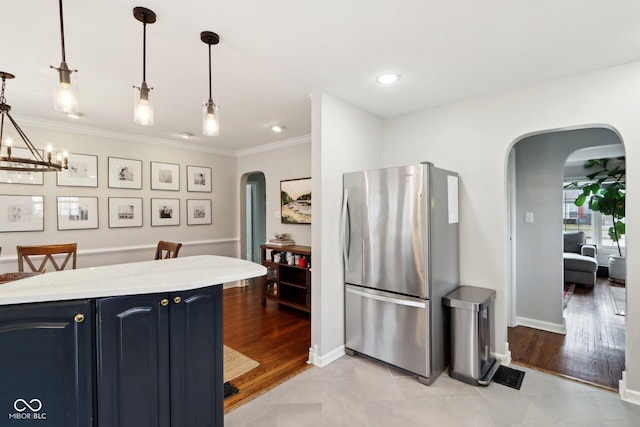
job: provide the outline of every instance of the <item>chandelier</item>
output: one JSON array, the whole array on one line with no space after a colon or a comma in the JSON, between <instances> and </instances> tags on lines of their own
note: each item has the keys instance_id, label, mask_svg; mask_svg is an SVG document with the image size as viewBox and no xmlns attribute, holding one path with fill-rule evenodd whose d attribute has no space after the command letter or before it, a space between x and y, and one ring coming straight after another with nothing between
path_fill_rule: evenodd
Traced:
<instances>
[{"instance_id":1,"label":"chandelier","mask_svg":"<svg viewBox=\"0 0 640 427\"><path fill-rule=\"evenodd\" d=\"M41 151L37 150L10 114L11 106L6 104L5 91L7 79L13 79L15 76L9 73L0 71L0 77L2 81L0 96L0 170L13 171L40 172L47 172L49 171L58 172L64 169L68 169L68 155L65 151L62 155L59 152L53 159L51 146L47 146L45 157ZM14 140L15 136L9 131L10 127L5 128L5 119L6 117L25 147L14 146ZM25 152L25 156L20 155L14 156L14 148L20 148Z\"/></svg>"}]
</instances>

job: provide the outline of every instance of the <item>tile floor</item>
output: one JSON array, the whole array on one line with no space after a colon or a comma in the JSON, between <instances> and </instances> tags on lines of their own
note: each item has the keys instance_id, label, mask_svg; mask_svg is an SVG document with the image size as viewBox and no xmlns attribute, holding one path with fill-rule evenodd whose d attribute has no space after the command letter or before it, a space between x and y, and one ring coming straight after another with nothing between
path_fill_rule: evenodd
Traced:
<instances>
[{"instance_id":1,"label":"tile floor","mask_svg":"<svg viewBox=\"0 0 640 427\"><path fill-rule=\"evenodd\" d=\"M415 378L372 361L358 357L343 357L324 368L313 367L270 391L225 415L225 427L253 426L294 427L318 426L337 427L378 426L382 427L445 426L640 426L640 406L622 402L618 394L515 365L511 366L526 372L521 389L517 390L492 382L488 387L474 387L450 378L445 372L429 387L417 382Z\"/></svg>"}]
</instances>

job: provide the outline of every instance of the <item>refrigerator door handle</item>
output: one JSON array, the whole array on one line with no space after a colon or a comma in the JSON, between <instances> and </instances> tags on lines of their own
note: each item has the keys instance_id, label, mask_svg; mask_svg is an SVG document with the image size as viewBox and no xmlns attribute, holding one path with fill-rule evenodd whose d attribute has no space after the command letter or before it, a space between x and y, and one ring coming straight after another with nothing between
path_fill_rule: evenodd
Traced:
<instances>
[{"instance_id":1,"label":"refrigerator door handle","mask_svg":"<svg viewBox=\"0 0 640 427\"><path fill-rule=\"evenodd\" d=\"M413 307L426 308L426 301L416 299L412 298L395 298L382 295L378 292L370 291L369 292L361 290L354 289L353 287L347 286L346 288L346 292L350 293L367 298L389 303Z\"/></svg>"},{"instance_id":2,"label":"refrigerator door handle","mask_svg":"<svg viewBox=\"0 0 640 427\"><path fill-rule=\"evenodd\" d=\"M343 252L343 259L346 271L348 268L348 255L349 252L350 238L348 243L347 241L347 226L348 220L350 226L350 218L348 218L348 190L344 189L344 193L342 210L341 225L341 241Z\"/></svg>"}]
</instances>

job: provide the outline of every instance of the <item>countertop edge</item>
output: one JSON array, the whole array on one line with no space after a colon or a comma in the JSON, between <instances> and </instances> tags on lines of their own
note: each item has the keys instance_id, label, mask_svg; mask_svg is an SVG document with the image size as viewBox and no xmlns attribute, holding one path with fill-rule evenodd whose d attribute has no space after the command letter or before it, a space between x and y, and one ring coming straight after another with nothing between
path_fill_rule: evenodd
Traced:
<instances>
[{"instance_id":1,"label":"countertop edge","mask_svg":"<svg viewBox=\"0 0 640 427\"><path fill-rule=\"evenodd\" d=\"M149 261L47 273L29 278L0 285L0 306L31 303L112 297L119 296L186 291L266 275L266 268L259 264L235 258L210 255L197 256L155 261Z\"/></svg>"}]
</instances>

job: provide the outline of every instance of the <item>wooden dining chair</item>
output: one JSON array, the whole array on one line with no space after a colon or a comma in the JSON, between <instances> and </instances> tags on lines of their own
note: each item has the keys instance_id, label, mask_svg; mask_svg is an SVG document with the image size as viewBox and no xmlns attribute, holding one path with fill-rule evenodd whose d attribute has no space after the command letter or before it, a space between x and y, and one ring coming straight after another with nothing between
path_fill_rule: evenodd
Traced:
<instances>
[{"instance_id":1,"label":"wooden dining chair","mask_svg":"<svg viewBox=\"0 0 640 427\"><path fill-rule=\"evenodd\" d=\"M178 243L163 241L159 241L157 247L155 256L155 260L165 259L172 258L177 258L179 251L182 246L182 243Z\"/></svg>"},{"instance_id":2,"label":"wooden dining chair","mask_svg":"<svg viewBox=\"0 0 640 427\"><path fill-rule=\"evenodd\" d=\"M22 279L30 277L44 273L45 271L37 271L33 272L14 272L4 273L0 274L0 285L5 283Z\"/></svg>"},{"instance_id":3,"label":"wooden dining chair","mask_svg":"<svg viewBox=\"0 0 640 427\"><path fill-rule=\"evenodd\" d=\"M67 244L41 245L37 246L17 246L18 266L19 272L24 272L24 263L26 263L32 271L36 271L43 272L48 261L56 271L65 269L71 260L71 269L76 269L77 243L69 243ZM40 264L37 268L32 257L38 258L43 257ZM53 256L57 255L58 260Z\"/></svg>"}]
</instances>

